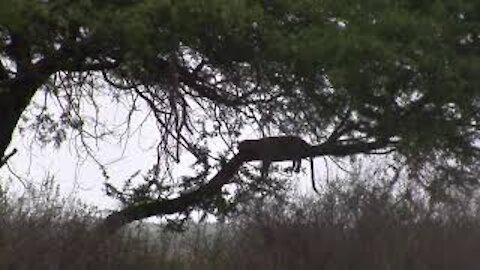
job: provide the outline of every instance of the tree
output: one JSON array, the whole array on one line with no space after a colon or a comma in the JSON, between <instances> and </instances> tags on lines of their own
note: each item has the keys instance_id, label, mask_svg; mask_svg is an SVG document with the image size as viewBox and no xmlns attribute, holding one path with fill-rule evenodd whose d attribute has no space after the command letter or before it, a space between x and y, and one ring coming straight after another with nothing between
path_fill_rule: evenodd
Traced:
<instances>
[{"instance_id":1,"label":"tree","mask_svg":"<svg viewBox=\"0 0 480 270\"><path fill-rule=\"evenodd\" d=\"M55 99L57 105L45 102L33 121L41 141L60 144L70 131L83 138L102 139L107 133L95 132L95 116L86 117L84 107L95 103L101 92L129 105L131 109L125 117L127 124L139 106L147 106L159 126L158 161L145 179L145 183L127 196L111 186L110 193L124 199L126 207L107 218L107 224L114 229L131 221L155 215L187 212L198 207L214 213L229 207L231 197L223 196L222 187L230 181L253 194L262 190L252 179L252 174L242 165L256 158L234 151L240 132L247 127L261 136L288 134L300 135L315 145L305 156L346 156L361 153L370 154L395 153L409 161L413 168L432 156L467 166L477 162L478 150L475 144L478 138L480 67L480 4L476 1L364 1L354 4L343 1L264 1L246 0L230 1L208 0L157 1L149 0L45 0L5 0L0 3L0 156L8 157L7 149L13 132L34 95L40 93ZM189 152L197 158L198 177L183 178L177 187L158 178L162 166L179 160L182 152ZM206 140L218 136L229 146L225 153L213 153ZM50 113L53 109L63 111L57 119ZM205 127L205 118L213 123L214 128ZM208 179L212 171L218 172L212 179Z\"/></svg>"}]
</instances>

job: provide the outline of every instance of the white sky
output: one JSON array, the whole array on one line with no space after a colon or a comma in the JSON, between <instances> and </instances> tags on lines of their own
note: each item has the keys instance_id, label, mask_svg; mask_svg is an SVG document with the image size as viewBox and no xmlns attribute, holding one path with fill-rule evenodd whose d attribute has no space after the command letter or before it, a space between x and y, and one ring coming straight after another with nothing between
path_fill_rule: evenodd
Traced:
<instances>
[{"instance_id":1,"label":"white sky","mask_svg":"<svg viewBox=\"0 0 480 270\"><path fill-rule=\"evenodd\" d=\"M14 147L18 149L18 153L10 159L8 165L15 172L16 176L12 175L5 165L0 172L0 175L4 181L9 178L8 185L10 189L17 193L23 192L21 181L39 184L48 175L54 175L56 183L59 184L61 195L66 196L73 196L90 205L96 206L100 209L115 209L118 205L116 201L106 196L103 188L104 178L100 169L91 159L84 159L76 153L74 143L68 142L58 149L50 145L46 147L41 147L32 140L32 133L26 133L21 137L17 131L7 153ZM126 148L115 142L100 144L95 155L98 160L108 165L108 171L110 178L109 182L121 188L121 183L138 170L147 171L154 162L155 154L152 148L155 144L155 127L153 122L144 126L142 131L130 138ZM306 169L307 175L293 176L300 179L299 194L311 193L310 174L307 162L303 161L303 165ZM107 121L115 123L123 119L114 119L124 115L118 107L112 106L111 102L106 101L102 103L107 109L105 115L113 117ZM181 163L176 170L177 176L189 174L188 165L191 159ZM316 174L317 178L324 174L319 172L323 171L324 165L322 159L316 159ZM38 100L43 97L38 96L34 99ZM140 121L140 117L133 122Z\"/></svg>"},{"instance_id":2,"label":"white sky","mask_svg":"<svg viewBox=\"0 0 480 270\"><path fill-rule=\"evenodd\" d=\"M75 140L67 141L58 149L50 145L42 147L33 141L33 132L27 132L21 137L17 129L9 149L17 148L18 152L9 161L9 167L24 181L39 183L48 175L55 175L56 182L60 185L62 196L76 196L88 204L95 205L102 209L116 207L116 202L105 195L103 188L104 178L98 165L83 154L79 155L76 151ZM155 141L153 130L154 126L146 124L142 130L130 139L126 147L116 141L104 142L96 146L95 157L103 164L108 164L109 182L120 187L122 182L138 170L147 171L154 162L154 155L152 147ZM105 100L99 104L105 109L102 115L107 117L102 119L114 125L121 121L117 116L126 115L118 107ZM9 186L15 191L22 191L20 180L14 177ZM4 175L11 175L5 166L0 173ZM43 98L39 93L34 99L34 102Z\"/></svg>"}]
</instances>

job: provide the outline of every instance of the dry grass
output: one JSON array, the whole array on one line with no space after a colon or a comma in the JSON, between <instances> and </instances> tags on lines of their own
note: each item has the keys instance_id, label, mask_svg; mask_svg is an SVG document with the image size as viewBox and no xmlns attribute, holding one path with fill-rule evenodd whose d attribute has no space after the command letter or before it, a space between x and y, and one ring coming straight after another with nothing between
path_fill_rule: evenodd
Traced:
<instances>
[{"instance_id":1,"label":"dry grass","mask_svg":"<svg viewBox=\"0 0 480 270\"><path fill-rule=\"evenodd\" d=\"M239 227L231 248L227 248L228 254L224 267L218 269L342 269L436 269L480 269L478 253L480 246L480 221L475 217L456 217L454 212L448 218L429 215L405 216L407 209L395 209L400 212L389 211L384 212L386 205L377 200L374 205L355 213L332 213L320 202L306 204L309 210L299 209L296 214L287 215L273 209L261 210Z\"/></svg>"},{"instance_id":2,"label":"dry grass","mask_svg":"<svg viewBox=\"0 0 480 270\"><path fill-rule=\"evenodd\" d=\"M184 234L166 233L148 226L141 229L132 229L121 237L113 238L104 243L98 244L99 236L89 233L89 229L94 224L96 213L77 203L63 201L54 196L46 195L13 200L3 196L0 203L0 269L72 270L83 269L199 269L246 269L250 270L261 269L332 269L388 269L423 269L480 269L478 253L480 249L480 221L475 211L463 212L454 207L445 207L438 211L430 211L424 207L396 199L375 189L360 188L346 193L331 191L315 201L306 199L296 204L258 202L245 209L244 213L227 224L196 225Z\"/></svg>"}]
</instances>

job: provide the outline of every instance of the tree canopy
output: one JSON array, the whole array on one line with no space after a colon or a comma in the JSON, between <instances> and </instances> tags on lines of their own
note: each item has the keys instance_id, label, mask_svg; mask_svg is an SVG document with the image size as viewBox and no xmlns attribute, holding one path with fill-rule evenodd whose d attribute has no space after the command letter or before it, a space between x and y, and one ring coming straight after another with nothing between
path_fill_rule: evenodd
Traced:
<instances>
[{"instance_id":1,"label":"tree canopy","mask_svg":"<svg viewBox=\"0 0 480 270\"><path fill-rule=\"evenodd\" d=\"M42 142L61 144L67 133L75 133L83 138L100 139L116 128L96 121L95 113L84 107L102 108L95 103L101 93L130 107L125 117L126 126L141 105L149 108L149 117L155 119L158 129L158 162L145 178L146 184L136 188L124 208L110 217L119 225L154 215L186 212L197 207L215 212L228 206L229 197L222 193L222 186L232 181L248 193L263 192L252 180L252 172L243 166L245 162L254 159L235 150L242 130L251 130L260 136L298 135L315 146L309 155L346 156L360 153L369 154L396 153L415 167L427 160L440 160L471 168L478 160L478 122L480 118L480 3L476 1L378 1L300 0L296 1L216 0L80 0L2 0L0 5L0 156L6 157L12 134L35 94L43 93L57 102L43 104L32 121ZM185 178L176 186L158 179L160 166L179 160L186 151L197 159L198 177ZM208 142L208 138L222 138L227 148L218 154ZM54 117L51 110L62 110L60 116ZM111 192L120 196L124 194L112 187Z\"/></svg>"}]
</instances>

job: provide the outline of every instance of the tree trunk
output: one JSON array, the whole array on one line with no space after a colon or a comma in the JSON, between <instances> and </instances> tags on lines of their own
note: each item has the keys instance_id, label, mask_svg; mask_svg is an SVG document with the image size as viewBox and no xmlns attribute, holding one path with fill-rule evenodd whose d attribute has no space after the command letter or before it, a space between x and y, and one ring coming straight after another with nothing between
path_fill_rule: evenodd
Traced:
<instances>
[{"instance_id":1,"label":"tree trunk","mask_svg":"<svg viewBox=\"0 0 480 270\"><path fill-rule=\"evenodd\" d=\"M1 158L7 154L5 152L11 141L13 133L23 112L31 100L37 89L41 84L30 81L26 81L22 82L18 81L14 81L10 87L4 87L0 88L0 157ZM3 84L0 81L0 87Z\"/></svg>"}]
</instances>

